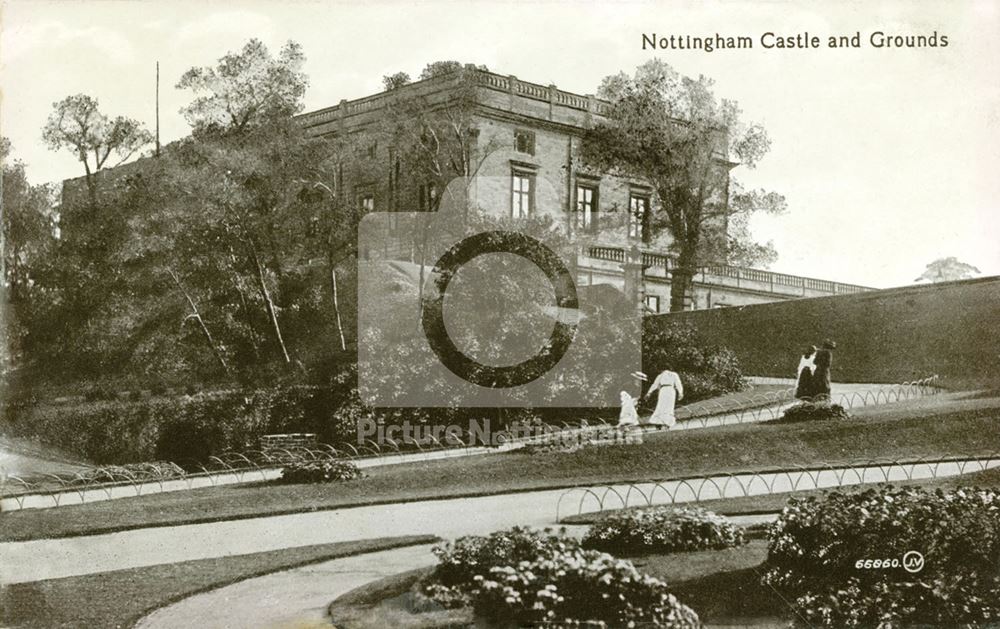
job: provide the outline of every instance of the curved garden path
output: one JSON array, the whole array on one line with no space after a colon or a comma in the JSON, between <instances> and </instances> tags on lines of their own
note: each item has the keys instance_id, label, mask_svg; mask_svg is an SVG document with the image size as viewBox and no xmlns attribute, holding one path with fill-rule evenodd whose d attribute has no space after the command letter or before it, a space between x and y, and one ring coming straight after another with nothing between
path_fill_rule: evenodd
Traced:
<instances>
[{"instance_id":1,"label":"curved garden path","mask_svg":"<svg viewBox=\"0 0 1000 629\"><path fill-rule=\"evenodd\" d=\"M207 629L310 629L331 626L326 612L331 602L354 589L388 576L432 565L437 562L431 551L433 545L420 545L337 559L313 565L251 579L193 596L152 612L137 623L135 629L187 629L195 626ZM772 520L775 515L763 516L738 516L730 519L740 525ZM583 534L587 526L568 527L571 534Z\"/></svg>"},{"instance_id":2,"label":"curved garden path","mask_svg":"<svg viewBox=\"0 0 1000 629\"><path fill-rule=\"evenodd\" d=\"M206 629L241 629L264 628L311 629L315 627L330 627L326 612L331 601L360 586L391 575L430 565L435 562L430 545L420 545L337 559L251 579L193 596L153 612L138 622L135 629L188 629L195 627Z\"/></svg>"}]
</instances>

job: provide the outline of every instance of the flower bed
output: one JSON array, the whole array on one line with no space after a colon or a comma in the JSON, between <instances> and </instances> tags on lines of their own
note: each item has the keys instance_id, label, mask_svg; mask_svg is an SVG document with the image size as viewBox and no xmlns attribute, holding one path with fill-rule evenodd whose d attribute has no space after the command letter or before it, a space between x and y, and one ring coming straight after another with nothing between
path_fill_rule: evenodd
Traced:
<instances>
[{"instance_id":1,"label":"flower bed","mask_svg":"<svg viewBox=\"0 0 1000 629\"><path fill-rule=\"evenodd\" d=\"M917 488L893 488L888 486L857 493L829 493L820 498L792 499L770 531L770 547L763 581L795 599L798 615L811 625L900 627L921 624L943 626L994 626L1000 619L1000 492L993 490L967 489L931 492ZM924 561L918 562L913 552L920 553Z\"/></svg>"},{"instance_id":2,"label":"flower bed","mask_svg":"<svg viewBox=\"0 0 1000 629\"><path fill-rule=\"evenodd\" d=\"M625 626L631 622L653 627L698 627L697 615L671 595L663 582L639 573L632 564L596 551L583 550L576 539L549 530L539 531L521 526L484 536L469 536L434 548L439 563L422 587L424 593L446 608L471 607L478 618L508 626L545 623L549 626Z\"/></svg>"},{"instance_id":3,"label":"flower bed","mask_svg":"<svg viewBox=\"0 0 1000 629\"><path fill-rule=\"evenodd\" d=\"M285 466L279 479L280 483L293 484L339 482L362 478L363 474L353 462L338 460L320 460L318 461L296 461Z\"/></svg>"},{"instance_id":4,"label":"flower bed","mask_svg":"<svg viewBox=\"0 0 1000 629\"><path fill-rule=\"evenodd\" d=\"M620 560L601 552L575 549L520 563L516 566L491 567L488 575L475 577L476 586L471 592L472 605L478 617L512 626L533 626L539 623L550 623L546 626L605 626L617 627L634 626L679 628L701 626L697 614L674 597L664 582L638 572L631 562Z\"/></svg>"},{"instance_id":5,"label":"flower bed","mask_svg":"<svg viewBox=\"0 0 1000 629\"><path fill-rule=\"evenodd\" d=\"M731 548L745 543L743 531L732 524L727 518L701 508L687 507L677 509L666 507L655 507L646 509L631 509L612 514L596 522L583 539L583 547L619 554L633 554L655 552L671 552Z\"/></svg>"},{"instance_id":6,"label":"flower bed","mask_svg":"<svg viewBox=\"0 0 1000 629\"><path fill-rule=\"evenodd\" d=\"M549 528L541 531L525 527L514 527L508 530L498 531L486 536L468 536L436 546L433 551L439 562L433 574L433 581L437 584L448 587L456 586L460 588L471 585L475 576L488 574L490 568L507 565L514 565L524 561L530 561L562 551L574 550L580 546L575 538L565 536L564 531L552 532Z\"/></svg>"}]
</instances>

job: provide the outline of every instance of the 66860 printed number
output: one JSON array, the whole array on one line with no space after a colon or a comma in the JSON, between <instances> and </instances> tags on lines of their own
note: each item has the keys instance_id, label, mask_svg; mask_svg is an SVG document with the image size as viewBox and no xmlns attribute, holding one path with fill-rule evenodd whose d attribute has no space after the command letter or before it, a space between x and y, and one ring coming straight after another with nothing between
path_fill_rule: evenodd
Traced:
<instances>
[{"instance_id":1,"label":"66860 printed number","mask_svg":"<svg viewBox=\"0 0 1000 629\"><path fill-rule=\"evenodd\" d=\"M897 558L887 559L860 559L855 562L855 569L888 569L901 567L908 572L913 573L920 572L924 566L924 557L919 551L911 550L905 553L901 559Z\"/></svg>"},{"instance_id":2,"label":"66860 printed number","mask_svg":"<svg viewBox=\"0 0 1000 629\"><path fill-rule=\"evenodd\" d=\"M855 566L856 569L872 569L897 568L901 566L901 562L899 558L895 558L891 559L860 559L856 561Z\"/></svg>"}]
</instances>

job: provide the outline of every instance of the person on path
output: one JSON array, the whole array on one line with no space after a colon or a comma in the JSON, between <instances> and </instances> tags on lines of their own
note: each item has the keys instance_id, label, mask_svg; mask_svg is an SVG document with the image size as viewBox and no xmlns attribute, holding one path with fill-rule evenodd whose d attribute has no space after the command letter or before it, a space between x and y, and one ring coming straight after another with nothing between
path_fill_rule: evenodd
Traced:
<instances>
[{"instance_id":1,"label":"person on path","mask_svg":"<svg viewBox=\"0 0 1000 629\"><path fill-rule=\"evenodd\" d=\"M676 402L682 399L684 394L682 382L678 374L669 370L664 370L656 377L643 398L648 399L653 393L657 393L657 403L653 413L648 420L648 424L663 427L671 427L676 424L675 409Z\"/></svg>"},{"instance_id":2,"label":"person on path","mask_svg":"<svg viewBox=\"0 0 1000 629\"><path fill-rule=\"evenodd\" d=\"M797 383L795 391L795 399L808 400L814 395L812 388L812 382L816 368L815 361L815 357L817 350L816 346L812 344L800 357L797 374Z\"/></svg>"},{"instance_id":3,"label":"person on path","mask_svg":"<svg viewBox=\"0 0 1000 629\"><path fill-rule=\"evenodd\" d=\"M637 426L639 422L638 414L636 408L636 399L632 397L627 391L620 391L621 406L618 427L626 427Z\"/></svg>"},{"instance_id":4,"label":"person on path","mask_svg":"<svg viewBox=\"0 0 1000 629\"><path fill-rule=\"evenodd\" d=\"M821 347L817 352L814 360L816 368L813 375L811 387L814 399L828 401L831 396L831 383L832 351L837 347L834 341L827 339L822 343Z\"/></svg>"}]
</instances>

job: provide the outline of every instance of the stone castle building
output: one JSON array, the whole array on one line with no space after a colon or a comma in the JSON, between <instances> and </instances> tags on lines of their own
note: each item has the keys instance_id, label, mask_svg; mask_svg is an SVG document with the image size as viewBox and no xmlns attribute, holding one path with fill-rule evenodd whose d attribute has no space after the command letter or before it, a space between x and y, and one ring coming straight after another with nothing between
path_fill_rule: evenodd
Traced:
<instances>
[{"instance_id":1,"label":"stone castle building","mask_svg":"<svg viewBox=\"0 0 1000 629\"><path fill-rule=\"evenodd\" d=\"M561 222L584 243L577 264L578 281L583 285L607 283L625 291L632 283L650 312L663 312L669 308L672 259L666 252L669 235L650 241L645 219L658 203L651 187L643 181L588 170L579 158L583 132L606 112L609 104L590 95L580 95L468 66L463 70L301 115L298 119L312 136L354 139L359 158L338 167L337 194L366 211L407 212L432 210L446 181L407 170L402 149L383 137L388 117L400 114L401 103L420 101L423 110L449 111L461 99L465 114L454 122L458 134L465 134L469 205L482 211L512 217L544 213ZM687 304L691 310L865 291L861 286L720 264L700 268ZM720 133L717 154L719 168L732 168L726 154L726 138ZM638 281L627 281L625 267L640 268ZM626 265L629 251L637 264Z\"/></svg>"},{"instance_id":2,"label":"stone castle building","mask_svg":"<svg viewBox=\"0 0 1000 629\"><path fill-rule=\"evenodd\" d=\"M500 216L546 215L565 226L581 245L576 264L578 285L608 284L643 302L650 313L669 311L672 256L667 253L670 236L664 232L651 239L646 219L657 209L657 199L648 183L588 169L579 157L584 131L605 115L610 104L591 95L581 95L468 66L462 70L297 116L300 123L311 136L346 141L352 150L337 153L351 156L336 165L335 193L342 204L353 204L362 212L422 212L436 209L452 176L457 176L462 167L435 175L406 161L406 151L386 133L390 118L416 111L449 112L463 110L455 123L460 133L468 185L463 189L466 204L477 210ZM716 263L699 269L686 308L705 309L866 291L866 287ZM412 259L413 243L406 225L391 223L399 241L393 255ZM145 158L97 173L102 177L119 177L150 164ZM720 132L716 157L719 169L733 167L726 154L726 138ZM63 196L84 194L82 178L64 181Z\"/></svg>"}]
</instances>

